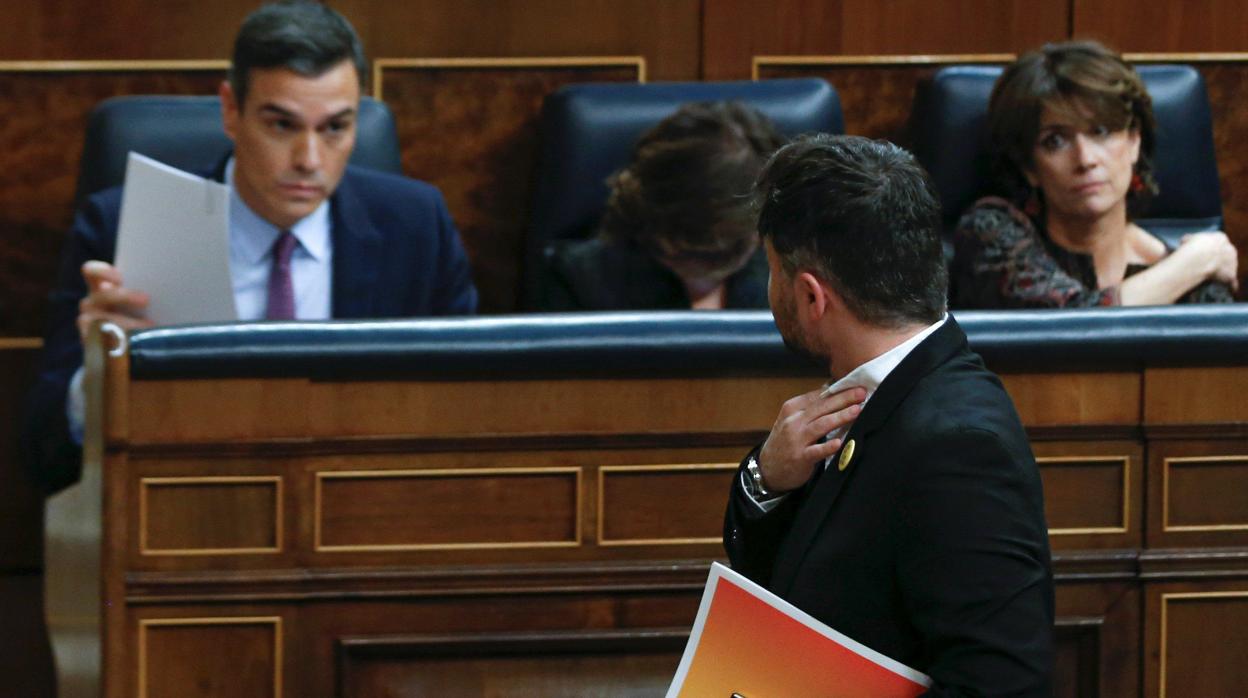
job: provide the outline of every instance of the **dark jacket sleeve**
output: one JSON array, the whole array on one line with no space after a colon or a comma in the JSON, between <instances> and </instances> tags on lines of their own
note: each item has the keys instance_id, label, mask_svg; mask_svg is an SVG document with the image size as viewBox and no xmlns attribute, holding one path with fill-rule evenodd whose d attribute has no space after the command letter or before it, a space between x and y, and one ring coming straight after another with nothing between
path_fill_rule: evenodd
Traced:
<instances>
[{"instance_id":1,"label":"dark jacket sleeve","mask_svg":"<svg viewBox=\"0 0 1248 698\"><path fill-rule=\"evenodd\" d=\"M923 639L922 663L935 682L929 696L1047 696L1051 694L1054 604L1040 480L1026 443L1010 444L988 430L963 428L933 441L921 470L906 475L899 493L898 514L892 522L894 540L899 541L897 575L907 616Z\"/></svg>"},{"instance_id":2,"label":"dark jacket sleeve","mask_svg":"<svg viewBox=\"0 0 1248 698\"><path fill-rule=\"evenodd\" d=\"M112 261L121 195L120 187L89 197L76 216L63 248L57 276L49 298L47 327L42 356L35 384L28 398L21 438L23 456L35 480L49 495L79 480L82 464L82 447L71 438L65 413L68 385L73 375L83 362L83 352L76 324L79 302L87 293L80 269L87 260Z\"/></svg>"},{"instance_id":3,"label":"dark jacket sleeve","mask_svg":"<svg viewBox=\"0 0 1248 698\"><path fill-rule=\"evenodd\" d=\"M439 257L435 268L438 278L435 287L431 315L471 315L477 311L478 293L475 287L468 258L459 233L451 217L441 193L433 190Z\"/></svg>"},{"instance_id":4,"label":"dark jacket sleeve","mask_svg":"<svg viewBox=\"0 0 1248 698\"><path fill-rule=\"evenodd\" d=\"M764 512L753 502L745 491L742 482L745 465L751 457L757 458L761 445L747 455L732 480L724 526L724 546L733 569L765 587L769 587L776 556L782 539L791 526L795 515L797 494L790 494L768 511Z\"/></svg>"}]
</instances>

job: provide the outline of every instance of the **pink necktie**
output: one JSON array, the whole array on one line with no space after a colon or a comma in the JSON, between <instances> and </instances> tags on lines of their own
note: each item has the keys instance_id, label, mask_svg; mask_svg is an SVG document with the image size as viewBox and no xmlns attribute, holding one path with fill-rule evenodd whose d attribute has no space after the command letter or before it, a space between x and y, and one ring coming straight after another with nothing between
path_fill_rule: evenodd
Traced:
<instances>
[{"instance_id":1,"label":"pink necktie","mask_svg":"<svg viewBox=\"0 0 1248 698\"><path fill-rule=\"evenodd\" d=\"M291 320L295 318L294 293L291 272L291 258L298 241L289 231L283 230L273 245L273 261L268 284L268 299L265 319L276 320Z\"/></svg>"}]
</instances>

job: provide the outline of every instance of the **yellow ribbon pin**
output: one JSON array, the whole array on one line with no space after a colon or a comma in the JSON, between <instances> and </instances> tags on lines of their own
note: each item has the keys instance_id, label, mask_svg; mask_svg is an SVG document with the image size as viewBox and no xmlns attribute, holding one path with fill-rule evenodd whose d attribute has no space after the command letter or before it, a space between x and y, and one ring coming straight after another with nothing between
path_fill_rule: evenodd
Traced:
<instances>
[{"instance_id":1,"label":"yellow ribbon pin","mask_svg":"<svg viewBox=\"0 0 1248 698\"><path fill-rule=\"evenodd\" d=\"M855 441L851 438L844 446L841 452L838 462L838 470L843 471L848 467L854 454L855 448Z\"/></svg>"}]
</instances>

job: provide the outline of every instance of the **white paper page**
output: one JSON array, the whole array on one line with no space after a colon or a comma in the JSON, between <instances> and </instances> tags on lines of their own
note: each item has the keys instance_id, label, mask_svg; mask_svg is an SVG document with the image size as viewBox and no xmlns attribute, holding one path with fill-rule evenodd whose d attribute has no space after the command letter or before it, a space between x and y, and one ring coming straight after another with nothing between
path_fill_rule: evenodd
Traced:
<instances>
[{"instance_id":1,"label":"white paper page","mask_svg":"<svg viewBox=\"0 0 1248 698\"><path fill-rule=\"evenodd\" d=\"M115 263L126 287L148 293L150 300L148 315L157 325L202 322L228 322L237 320L229 267L228 234L228 186L184 172L131 151L128 157L116 249Z\"/></svg>"}]
</instances>

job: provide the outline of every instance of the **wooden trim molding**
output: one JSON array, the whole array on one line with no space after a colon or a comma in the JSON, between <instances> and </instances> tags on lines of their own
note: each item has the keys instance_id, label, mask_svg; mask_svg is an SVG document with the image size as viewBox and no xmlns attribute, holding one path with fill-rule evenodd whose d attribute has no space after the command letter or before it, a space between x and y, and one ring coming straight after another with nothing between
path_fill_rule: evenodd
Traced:
<instances>
[{"instance_id":1,"label":"wooden trim molding","mask_svg":"<svg viewBox=\"0 0 1248 698\"><path fill-rule=\"evenodd\" d=\"M146 477L139 480L139 553L145 556L192 556L213 555L272 554L281 552L283 545L283 500L283 478L279 476L199 476L195 477ZM156 486L207 486L232 484L274 484L274 547L222 548L151 548L148 543L149 505L148 500L149 488Z\"/></svg>"},{"instance_id":2,"label":"wooden trim molding","mask_svg":"<svg viewBox=\"0 0 1248 698\"><path fill-rule=\"evenodd\" d=\"M1014 60L1017 54L1009 53L993 53L989 54L936 54L914 55L757 55L752 58L751 80L759 81L762 68L772 66L807 66L811 67L951 65L962 64L1005 64ZM1185 53L1124 53L1122 58L1133 63L1215 63L1248 62L1248 53L1238 52L1205 53L1189 52Z\"/></svg>"},{"instance_id":3,"label":"wooden trim molding","mask_svg":"<svg viewBox=\"0 0 1248 698\"><path fill-rule=\"evenodd\" d=\"M139 619L138 640L138 698L148 698L147 651L147 632L149 627L187 627L229 625L269 625L273 626L274 650L274 698L279 698L283 695L282 684L282 644L282 619L278 616L259 616L229 617L162 618Z\"/></svg>"},{"instance_id":4,"label":"wooden trim molding","mask_svg":"<svg viewBox=\"0 0 1248 698\"><path fill-rule=\"evenodd\" d=\"M1202 599L1221 598L1248 598L1248 590L1242 591L1223 591L1162 593L1160 601L1159 646L1159 661L1158 692L1159 698L1166 698L1167 649L1168 631L1167 625L1168 619L1168 604L1173 600L1181 601Z\"/></svg>"},{"instance_id":5,"label":"wooden trim molding","mask_svg":"<svg viewBox=\"0 0 1248 698\"><path fill-rule=\"evenodd\" d=\"M315 474L313 521L314 552L388 552L411 551L480 550L557 548L579 547L583 541L582 469L578 467L506 467L498 468L372 470L346 471L320 471ZM489 541L454 543L367 544L341 545L327 545L323 543L323 484L325 480L374 479L380 478L477 477L484 475L516 476L533 475L572 475L574 479L575 502L573 507L574 533L572 540L532 541Z\"/></svg>"},{"instance_id":6,"label":"wooden trim molding","mask_svg":"<svg viewBox=\"0 0 1248 698\"><path fill-rule=\"evenodd\" d=\"M668 464L646 465L606 465L598 467L597 488L597 537L598 545L607 547L615 546L665 545L714 544L722 542L722 536L700 538L662 538L640 539L608 539L605 534L605 486L606 476L612 473L635 472L653 472L726 471L735 471L740 465L733 463L716 463L712 464Z\"/></svg>"},{"instance_id":7,"label":"wooden trim molding","mask_svg":"<svg viewBox=\"0 0 1248 698\"><path fill-rule=\"evenodd\" d=\"M1120 463L1122 472L1122 495L1121 522L1120 526L1076 528L1049 528L1048 532L1050 536L1077 535L1085 535L1089 534L1100 535L1121 534L1129 532L1130 522L1130 465L1131 457L1127 455L1119 455L1097 456L1081 456L1036 457L1037 464L1055 464L1085 462L1091 462Z\"/></svg>"},{"instance_id":8,"label":"wooden trim molding","mask_svg":"<svg viewBox=\"0 0 1248 698\"><path fill-rule=\"evenodd\" d=\"M35 337L10 337L8 338L0 338L0 351L41 349L43 345L43 338Z\"/></svg>"},{"instance_id":9,"label":"wooden trim molding","mask_svg":"<svg viewBox=\"0 0 1248 698\"><path fill-rule=\"evenodd\" d=\"M1192 463L1231 462L1248 464L1248 456L1236 455L1217 456L1168 457L1163 460L1162 467L1162 531L1167 532L1244 531L1248 531L1248 512L1244 512L1246 519L1242 522L1220 524L1174 525L1170 524L1170 493L1171 469L1173 465L1183 465Z\"/></svg>"},{"instance_id":10,"label":"wooden trim molding","mask_svg":"<svg viewBox=\"0 0 1248 698\"><path fill-rule=\"evenodd\" d=\"M442 57L420 58L378 58L373 61L372 72L373 98L383 101L383 72L387 69L422 69L443 70L466 69L501 69L603 67L630 67L636 69L639 84L647 81L645 56L632 56L578 56L556 57L464 57L460 58Z\"/></svg>"},{"instance_id":11,"label":"wooden trim molding","mask_svg":"<svg viewBox=\"0 0 1248 698\"><path fill-rule=\"evenodd\" d=\"M58 73L81 72L133 71L227 71L230 65L229 60L215 59L203 59L201 60L99 60L77 61L0 61L0 72L37 72Z\"/></svg>"}]
</instances>

